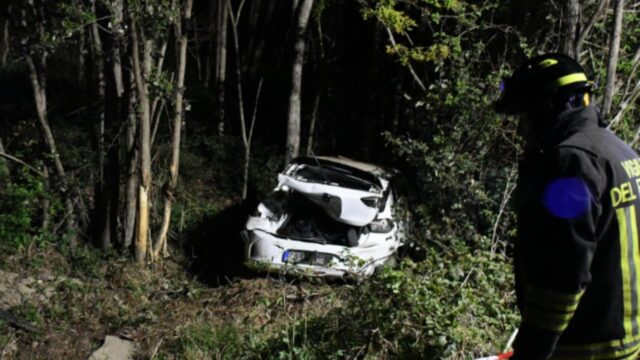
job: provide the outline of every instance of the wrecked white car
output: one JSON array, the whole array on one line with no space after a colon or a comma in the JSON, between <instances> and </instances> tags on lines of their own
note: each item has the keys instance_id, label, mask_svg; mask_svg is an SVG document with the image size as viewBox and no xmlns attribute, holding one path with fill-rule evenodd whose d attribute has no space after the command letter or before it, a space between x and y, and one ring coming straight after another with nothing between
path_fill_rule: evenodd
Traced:
<instances>
[{"instance_id":1,"label":"wrecked white car","mask_svg":"<svg viewBox=\"0 0 640 360\"><path fill-rule=\"evenodd\" d=\"M242 233L245 244L245 258L272 268L297 271L310 275L340 277L345 275L370 276L379 266L395 262L399 250L404 244L407 222L404 218L405 211L398 208L398 195L395 183L396 171L387 170L377 166L340 157L302 157L292 161L278 177L278 184L271 194L260 204L254 214L250 216Z\"/></svg>"}]
</instances>

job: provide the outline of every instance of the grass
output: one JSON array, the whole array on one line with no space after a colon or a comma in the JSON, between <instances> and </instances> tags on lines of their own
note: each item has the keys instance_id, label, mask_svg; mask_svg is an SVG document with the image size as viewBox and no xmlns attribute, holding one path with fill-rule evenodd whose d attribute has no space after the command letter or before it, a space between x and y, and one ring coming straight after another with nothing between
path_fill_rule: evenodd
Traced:
<instances>
[{"instance_id":1,"label":"grass","mask_svg":"<svg viewBox=\"0 0 640 360\"><path fill-rule=\"evenodd\" d=\"M383 270L373 278L362 282L336 282L270 273L253 273L243 278L232 278L215 287L203 283L188 271L188 261L170 258L152 269L138 267L127 256L112 252L106 254L90 248L80 248L64 254L52 248L39 248L3 256L4 269L25 276L34 276L45 269L67 280L57 282L55 294L47 303L28 302L12 309L15 314L38 325L43 331L38 335L15 330L0 322L0 342L17 341L19 351L16 356L24 358L68 359L85 358L97 348L106 335L121 335L135 340L138 358L177 359L340 359L346 358L395 359L419 357L427 359L461 359L497 352L512 330L516 320L506 262L501 257L485 257L482 253L447 256L433 252L424 263L404 261L399 268Z\"/></svg>"}]
</instances>

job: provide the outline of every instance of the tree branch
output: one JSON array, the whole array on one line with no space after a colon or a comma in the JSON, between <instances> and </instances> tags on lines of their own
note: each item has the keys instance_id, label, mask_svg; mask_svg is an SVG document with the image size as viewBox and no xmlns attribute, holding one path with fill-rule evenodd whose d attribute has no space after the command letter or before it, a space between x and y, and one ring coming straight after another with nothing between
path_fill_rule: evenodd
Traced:
<instances>
[{"instance_id":1,"label":"tree branch","mask_svg":"<svg viewBox=\"0 0 640 360\"><path fill-rule=\"evenodd\" d=\"M420 79L410 63L408 63L407 66L414 79L423 92L427 93L427 90L424 84ZM397 45L396 41L390 28L385 26L390 41L393 46L396 47Z\"/></svg>"},{"instance_id":2,"label":"tree branch","mask_svg":"<svg viewBox=\"0 0 640 360\"><path fill-rule=\"evenodd\" d=\"M0 152L0 157L13 161L25 167L35 173L41 177L46 177L45 174L33 166L29 164L18 158L6 153L2 152Z\"/></svg>"},{"instance_id":3,"label":"tree branch","mask_svg":"<svg viewBox=\"0 0 640 360\"><path fill-rule=\"evenodd\" d=\"M580 50L584 42L591 31L593 27L602 14L608 3L608 0L600 0L597 8L593 15L587 24L584 28L580 33L578 38L576 42L575 48L577 49L578 57L580 54Z\"/></svg>"}]
</instances>

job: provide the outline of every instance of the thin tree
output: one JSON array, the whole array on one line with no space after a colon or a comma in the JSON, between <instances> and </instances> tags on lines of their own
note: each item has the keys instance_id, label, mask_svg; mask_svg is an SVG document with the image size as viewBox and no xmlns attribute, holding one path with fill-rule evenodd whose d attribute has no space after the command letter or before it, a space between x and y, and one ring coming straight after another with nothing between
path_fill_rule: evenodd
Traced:
<instances>
[{"instance_id":1,"label":"thin tree","mask_svg":"<svg viewBox=\"0 0 640 360\"><path fill-rule=\"evenodd\" d=\"M149 195L152 183L150 141L151 137L151 121L150 96L147 81L151 73L152 59L151 54L153 43L151 39L145 38L144 31L138 27L137 15L131 13L131 29L132 63L138 98L139 135L138 143L140 158L140 178L138 190L138 199L137 234L135 243L136 257L137 262L141 264L145 262L148 253L149 241ZM142 60L139 58L142 51Z\"/></svg>"},{"instance_id":2,"label":"thin tree","mask_svg":"<svg viewBox=\"0 0 640 360\"><path fill-rule=\"evenodd\" d=\"M164 213L161 228L153 248L153 258L158 258L162 249L166 252L167 235L171 218L172 207L174 199L174 193L178 180L178 176L180 153L181 133L182 123L184 119L183 107L184 93L184 83L187 59L187 47L188 41L186 29L181 28L183 24L188 24L191 20L191 13L193 0L186 0L182 13L182 25L179 20L175 25L175 31L179 46L178 69L175 86L175 96L173 125L172 148L172 154L170 168L170 176L168 181L164 188Z\"/></svg>"},{"instance_id":3,"label":"thin tree","mask_svg":"<svg viewBox=\"0 0 640 360\"><path fill-rule=\"evenodd\" d=\"M313 4L314 0L302 0L298 3L297 10L296 33L292 68L291 83L291 89L289 99L287 137L285 159L286 164L293 158L299 155L300 141L301 117L301 97L302 79L305 48L305 38L308 22Z\"/></svg>"},{"instance_id":4,"label":"thin tree","mask_svg":"<svg viewBox=\"0 0 640 360\"><path fill-rule=\"evenodd\" d=\"M60 157L48 118L47 98L46 94L47 82L47 61L49 52L46 48L33 52L28 52L25 57L29 72L36 108L37 117L48 153L60 185L58 189L64 199L66 228L69 236L71 245L76 246L77 238L76 208L74 204L74 197L78 192L72 189L64 166ZM35 39L41 40L45 39L45 28L46 20L44 12L44 2L23 2L19 16L13 19L20 23L15 25L23 30L34 31ZM28 21L27 11L30 12L32 21Z\"/></svg>"},{"instance_id":5,"label":"thin tree","mask_svg":"<svg viewBox=\"0 0 640 360\"><path fill-rule=\"evenodd\" d=\"M0 155L0 190L4 189L8 186L10 177L10 171L9 167L8 162L2 155ZM5 154L5 150L3 144L1 136L0 139L0 154L4 154Z\"/></svg>"},{"instance_id":6,"label":"thin tree","mask_svg":"<svg viewBox=\"0 0 640 360\"><path fill-rule=\"evenodd\" d=\"M613 29L609 46L609 55L605 91L603 98L602 114L605 118L610 113L613 98L616 79L616 74L619 55L622 27L624 7L624 0L615 0L614 5L614 18Z\"/></svg>"},{"instance_id":7,"label":"thin tree","mask_svg":"<svg viewBox=\"0 0 640 360\"><path fill-rule=\"evenodd\" d=\"M227 48L228 26L228 14L230 7L228 0L217 0L217 21L216 44L215 69L215 82L217 114L218 130L220 135L224 134L225 128L225 99L227 64Z\"/></svg>"},{"instance_id":8,"label":"thin tree","mask_svg":"<svg viewBox=\"0 0 640 360\"><path fill-rule=\"evenodd\" d=\"M580 15L580 4L579 0L566 0L564 6L562 19L563 23L563 29L561 39L561 45L560 52L577 59L577 44Z\"/></svg>"},{"instance_id":9,"label":"thin tree","mask_svg":"<svg viewBox=\"0 0 640 360\"><path fill-rule=\"evenodd\" d=\"M579 61L582 51L582 46L584 42L589 35L594 26L603 14L606 7L608 3L608 0L599 0L598 4L596 9L585 26L580 29L580 33L576 41L575 47L577 56L576 57Z\"/></svg>"},{"instance_id":10,"label":"thin tree","mask_svg":"<svg viewBox=\"0 0 640 360\"><path fill-rule=\"evenodd\" d=\"M248 191L248 179L250 164L251 145L252 141L254 127L262 84L262 78L259 82L253 112L252 119L248 128L247 126L245 116L242 85L242 68L240 62L240 50L238 35L238 23L245 1L243 0L239 5L237 12L234 14L232 7L229 0L228 1L229 16L232 23L232 32L234 45L236 65L236 80L238 99L238 103L241 133L244 149L243 183L242 188L242 198L246 199Z\"/></svg>"}]
</instances>

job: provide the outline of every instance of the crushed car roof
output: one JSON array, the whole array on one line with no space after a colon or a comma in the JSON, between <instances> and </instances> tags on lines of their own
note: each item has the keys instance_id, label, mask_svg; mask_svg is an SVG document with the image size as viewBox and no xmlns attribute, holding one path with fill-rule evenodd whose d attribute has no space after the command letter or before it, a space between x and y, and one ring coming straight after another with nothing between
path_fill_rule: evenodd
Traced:
<instances>
[{"instance_id":1,"label":"crushed car roof","mask_svg":"<svg viewBox=\"0 0 640 360\"><path fill-rule=\"evenodd\" d=\"M314 157L300 157L293 160L292 163L303 163L313 165L318 165L318 161L322 165L329 163L332 165L337 165L367 173L378 177L387 178L391 177L396 172L389 169L383 168L377 165L358 161L342 156L318 156Z\"/></svg>"}]
</instances>

